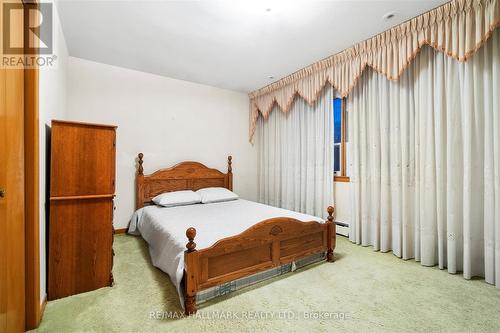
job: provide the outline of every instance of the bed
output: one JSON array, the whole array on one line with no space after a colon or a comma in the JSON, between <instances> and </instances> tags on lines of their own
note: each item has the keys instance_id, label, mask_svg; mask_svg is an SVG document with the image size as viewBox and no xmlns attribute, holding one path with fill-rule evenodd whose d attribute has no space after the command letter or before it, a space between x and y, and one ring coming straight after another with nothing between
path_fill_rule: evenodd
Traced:
<instances>
[{"instance_id":1,"label":"bed","mask_svg":"<svg viewBox=\"0 0 500 333\"><path fill-rule=\"evenodd\" d=\"M170 168L159 170L149 175L144 175L143 167L144 155L139 153L136 180L136 210L129 226L129 233L142 235L148 244L153 265L167 273L179 292L186 314L195 314L200 295L212 295L217 286L232 285L243 285L245 281L256 281L256 277L269 276L274 272L282 273L303 265L320 260L334 261L334 251L336 238L335 225L333 221L334 207L327 207L328 218L325 222L316 217L240 199L223 202L164 208L152 205L152 198L161 193L185 190L196 190L212 187L223 187L232 191L232 157L228 156L228 169L226 174L197 162L182 162Z\"/></svg>"}]
</instances>

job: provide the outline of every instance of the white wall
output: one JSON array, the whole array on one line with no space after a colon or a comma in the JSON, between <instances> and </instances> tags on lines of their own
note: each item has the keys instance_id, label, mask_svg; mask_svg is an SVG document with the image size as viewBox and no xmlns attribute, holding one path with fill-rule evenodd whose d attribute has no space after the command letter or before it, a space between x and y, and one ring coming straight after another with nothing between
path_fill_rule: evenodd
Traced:
<instances>
[{"instance_id":1,"label":"white wall","mask_svg":"<svg viewBox=\"0 0 500 333\"><path fill-rule=\"evenodd\" d=\"M233 154L234 191L245 199L256 200L256 151L248 141L248 98L246 94L164 77L89 61L69 56L67 83L68 119L73 120L117 125L116 211L114 224L115 228L125 228L134 210L135 202L135 187L136 157L139 152L144 152L144 172L150 173L160 168L167 167L184 160L194 160L223 171L227 169L227 155Z\"/></svg>"},{"instance_id":2,"label":"white wall","mask_svg":"<svg viewBox=\"0 0 500 333\"><path fill-rule=\"evenodd\" d=\"M40 157L40 286L41 302L43 302L46 292L46 218L46 207L49 203L46 190L46 173L48 172L47 161L51 158L47 154L48 149L47 144L47 132L46 127L49 126L52 119L64 119L66 108L66 68L68 56L68 51L60 23L57 8L54 8L53 19L53 31L54 53L57 57L57 62L53 68L41 67L39 71L39 129L40 139L39 143Z\"/></svg>"}]
</instances>

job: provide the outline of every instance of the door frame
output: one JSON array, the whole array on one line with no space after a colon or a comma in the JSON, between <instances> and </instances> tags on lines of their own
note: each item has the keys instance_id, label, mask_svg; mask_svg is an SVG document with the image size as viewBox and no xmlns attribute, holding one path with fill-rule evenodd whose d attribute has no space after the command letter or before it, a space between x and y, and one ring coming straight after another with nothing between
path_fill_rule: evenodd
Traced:
<instances>
[{"instance_id":1,"label":"door frame","mask_svg":"<svg viewBox=\"0 0 500 333\"><path fill-rule=\"evenodd\" d=\"M40 158L39 151L39 70L37 66L29 69L24 68L24 150L25 154L24 158L25 162L25 238L25 325L26 330L31 330L39 326L42 316L46 300L40 301L40 204L40 167L39 162ZM38 6L39 0L23 0L24 7L33 8ZM28 24L25 19L24 25Z\"/></svg>"},{"instance_id":2,"label":"door frame","mask_svg":"<svg viewBox=\"0 0 500 333\"><path fill-rule=\"evenodd\" d=\"M40 236L39 225L40 221L39 178L39 130L38 107L38 69L24 69L25 109L25 121L24 125L25 139L25 249L25 298L26 330L38 327L41 317L40 287Z\"/></svg>"}]
</instances>

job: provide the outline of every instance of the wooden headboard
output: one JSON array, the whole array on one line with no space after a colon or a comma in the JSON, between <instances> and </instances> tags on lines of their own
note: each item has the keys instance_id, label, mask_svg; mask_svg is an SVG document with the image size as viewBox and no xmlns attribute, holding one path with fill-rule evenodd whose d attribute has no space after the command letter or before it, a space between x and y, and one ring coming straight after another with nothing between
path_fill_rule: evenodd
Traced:
<instances>
[{"instance_id":1,"label":"wooden headboard","mask_svg":"<svg viewBox=\"0 0 500 333\"><path fill-rule=\"evenodd\" d=\"M150 205L153 198L160 193L183 190L196 190L209 187L224 187L232 191L232 156L228 156L228 172L225 174L216 169L209 168L201 163L189 161L182 162L170 168L160 169L149 175L144 175L143 170L143 153L138 153L138 164L136 178L136 209L142 208L145 205Z\"/></svg>"}]
</instances>

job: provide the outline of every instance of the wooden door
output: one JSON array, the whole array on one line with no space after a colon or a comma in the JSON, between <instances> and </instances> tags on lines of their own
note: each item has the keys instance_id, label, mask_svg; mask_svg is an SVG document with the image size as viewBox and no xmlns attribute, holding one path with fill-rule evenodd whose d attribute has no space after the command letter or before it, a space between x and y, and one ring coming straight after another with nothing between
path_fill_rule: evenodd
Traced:
<instances>
[{"instance_id":1,"label":"wooden door","mask_svg":"<svg viewBox=\"0 0 500 333\"><path fill-rule=\"evenodd\" d=\"M50 193L51 197L61 197L115 194L115 127L112 126L80 123L52 120L51 147L51 180Z\"/></svg>"},{"instance_id":2,"label":"wooden door","mask_svg":"<svg viewBox=\"0 0 500 333\"><path fill-rule=\"evenodd\" d=\"M20 332L25 330L25 268L24 207L24 70L21 66L15 69L2 67L0 71L0 222L0 332ZM23 40L22 14L11 18L11 38L18 42ZM3 0L0 3L0 27L3 27Z\"/></svg>"}]
</instances>

